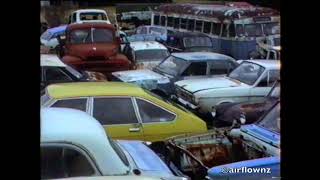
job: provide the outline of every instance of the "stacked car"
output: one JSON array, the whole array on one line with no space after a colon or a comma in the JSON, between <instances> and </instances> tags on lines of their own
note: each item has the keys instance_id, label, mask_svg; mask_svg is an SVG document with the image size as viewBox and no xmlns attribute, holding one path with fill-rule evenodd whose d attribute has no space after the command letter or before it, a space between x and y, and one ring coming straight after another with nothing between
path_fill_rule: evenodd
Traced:
<instances>
[{"instance_id":1,"label":"stacked car","mask_svg":"<svg viewBox=\"0 0 320 180\"><path fill-rule=\"evenodd\" d=\"M216 43L209 34L215 30L202 21L202 29L197 28L201 20L186 20L186 32L174 24L184 22L177 17L159 18L159 22L153 21L160 11L171 11L168 5L161 5L162 9L152 15L152 25L144 25L136 28L136 34L129 36L119 28L118 23L112 24L105 10L91 9L76 10L70 14L68 25L61 26L48 30L41 35L41 46L49 48L47 52L42 51L41 58L41 146L42 179L73 178L85 178L91 176L107 176L112 179L116 176L132 179L140 177L142 179L211 179L255 179L250 173L234 173L222 172L234 168L269 168L273 173L260 173L258 177L279 177L280 151L280 61L271 58L270 52L261 57L266 59L236 59L229 54L217 50ZM193 19L203 15L192 12ZM55 54L50 54L49 49L56 49ZM231 23L227 30L231 33ZM219 7L214 5L214 11ZM242 12L234 11L237 15Z\"/></svg>"}]
</instances>

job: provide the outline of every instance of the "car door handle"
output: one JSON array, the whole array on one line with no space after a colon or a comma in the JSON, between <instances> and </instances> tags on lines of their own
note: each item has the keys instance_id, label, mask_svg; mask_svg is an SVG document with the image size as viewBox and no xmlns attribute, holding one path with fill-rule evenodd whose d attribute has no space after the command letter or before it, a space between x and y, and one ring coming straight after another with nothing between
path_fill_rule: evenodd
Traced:
<instances>
[{"instance_id":1,"label":"car door handle","mask_svg":"<svg viewBox=\"0 0 320 180\"><path fill-rule=\"evenodd\" d=\"M129 132L139 132L140 130L140 128L129 128Z\"/></svg>"}]
</instances>

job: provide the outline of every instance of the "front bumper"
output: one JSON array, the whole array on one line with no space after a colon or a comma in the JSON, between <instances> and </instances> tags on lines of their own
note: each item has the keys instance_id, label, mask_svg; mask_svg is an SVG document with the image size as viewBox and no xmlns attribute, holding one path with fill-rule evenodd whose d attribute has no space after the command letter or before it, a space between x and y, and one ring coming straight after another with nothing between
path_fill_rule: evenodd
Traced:
<instances>
[{"instance_id":1,"label":"front bumper","mask_svg":"<svg viewBox=\"0 0 320 180\"><path fill-rule=\"evenodd\" d=\"M179 97L177 99L179 103L180 103L184 106L190 109L195 110L199 109L199 105L195 105Z\"/></svg>"}]
</instances>

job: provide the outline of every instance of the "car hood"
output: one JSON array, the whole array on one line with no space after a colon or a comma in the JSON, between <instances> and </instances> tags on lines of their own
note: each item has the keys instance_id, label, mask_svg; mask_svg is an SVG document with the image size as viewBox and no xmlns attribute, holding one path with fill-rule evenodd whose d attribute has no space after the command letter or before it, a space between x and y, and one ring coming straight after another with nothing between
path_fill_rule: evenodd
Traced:
<instances>
[{"instance_id":1,"label":"car hood","mask_svg":"<svg viewBox=\"0 0 320 180\"><path fill-rule=\"evenodd\" d=\"M142 176L143 174L148 175L155 175L163 177L169 177L174 176L171 171L165 163L146 145L143 142L139 141L135 141L119 140L117 141L121 147L132 159L139 170L142 171Z\"/></svg>"},{"instance_id":2,"label":"car hood","mask_svg":"<svg viewBox=\"0 0 320 180\"><path fill-rule=\"evenodd\" d=\"M123 71L113 72L112 75L113 75L120 79L121 81L126 82L131 82L149 80L153 80L157 81L162 79L166 79L168 78L164 76L153 71L146 69L142 69L140 70L135 70Z\"/></svg>"},{"instance_id":3,"label":"car hood","mask_svg":"<svg viewBox=\"0 0 320 180\"><path fill-rule=\"evenodd\" d=\"M257 124L252 124L248 125L245 125L241 126L240 131L244 133L246 133L259 139L267 143L276 147L280 148L280 134L276 133L273 132L261 127L256 125Z\"/></svg>"},{"instance_id":4,"label":"car hood","mask_svg":"<svg viewBox=\"0 0 320 180\"><path fill-rule=\"evenodd\" d=\"M227 77L216 77L212 78L194 79L192 79L179 81L174 84L192 93L195 93L199 91L212 89L227 88L232 87L249 86L247 85L242 83L231 79Z\"/></svg>"}]
</instances>

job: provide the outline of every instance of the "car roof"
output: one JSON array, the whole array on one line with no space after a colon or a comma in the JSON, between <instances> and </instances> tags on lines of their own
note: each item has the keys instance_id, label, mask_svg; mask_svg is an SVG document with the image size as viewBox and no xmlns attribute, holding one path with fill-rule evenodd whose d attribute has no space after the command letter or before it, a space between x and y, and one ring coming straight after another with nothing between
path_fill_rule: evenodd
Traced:
<instances>
[{"instance_id":1,"label":"car roof","mask_svg":"<svg viewBox=\"0 0 320 180\"><path fill-rule=\"evenodd\" d=\"M65 142L70 143L74 145L78 145L86 151L90 153L104 175L117 174L122 174L126 173L128 169L117 154L112 147L106 134L105 130L99 122L94 118L88 114L82 111L68 108L42 108L41 111L41 134L40 138L41 144Z\"/></svg>"},{"instance_id":2,"label":"car roof","mask_svg":"<svg viewBox=\"0 0 320 180\"><path fill-rule=\"evenodd\" d=\"M165 46L158 42L154 41L133 41L135 42L130 42L130 46L134 51L143 50L158 49L162 49L167 50L167 48Z\"/></svg>"},{"instance_id":3,"label":"car roof","mask_svg":"<svg viewBox=\"0 0 320 180\"><path fill-rule=\"evenodd\" d=\"M85 12L97 12L106 13L106 11L105 10L97 9L80 9L75 11L73 11L78 13Z\"/></svg>"},{"instance_id":4,"label":"car roof","mask_svg":"<svg viewBox=\"0 0 320 180\"><path fill-rule=\"evenodd\" d=\"M48 29L46 30L49 32L53 34L58 32L62 32L66 30L67 26L68 25L62 25L60 26Z\"/></svg>"},{"instance_id":5,"label":"car roof","mask_svg":"<svg viewBox=\"0 0 320 180\"><path fill-rule=\"evenodd\" d=\"M40 57L40 63L43 68L43 66L60 67L66 67L66 64L65 64L59 59L57 55L53 54L41 54Z\"/></svg>"},{"instance_id":6,"label":"car roof","mask_svg":"<svg viewBox=\"0 0 320 180\"><path fill-rule=\"evenodd\" d=\"M142 88L136 85L131 83L117 82L74 82L70 83L64 83L54 84L47 86L46 90L49 96L56 99L63 98L81 97L94 96L141 96L146 93L145 92Z\"/></svg>"},{"instance_id":7,"label":"car roof","mask_svg":"<svg viewBox=\"0 0 320 180\"><path fill-rule=\"evenodd\" d=\"M264 67L268 69L280 69L280 61L278 60L271 60L259 59L255 59L253 60L245 60L241 62L245 62L244 61L255 63Z\"/></svg>"},{"instance_id":8,"label":"car roof","mask_svg":"<svg viewBox=\"0 0 320 180\"><path fill-rule=\"evenodd\" d=\"M183 59L189 61L198 61L215 60L224 60L228 59L230 60L234 60L233 58L226 55L221 54L217 53L209 52L184 52L182 53L172 53L171 55L175 57Z\"/></svg>"}]
</instances>

